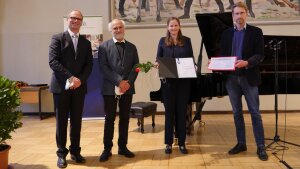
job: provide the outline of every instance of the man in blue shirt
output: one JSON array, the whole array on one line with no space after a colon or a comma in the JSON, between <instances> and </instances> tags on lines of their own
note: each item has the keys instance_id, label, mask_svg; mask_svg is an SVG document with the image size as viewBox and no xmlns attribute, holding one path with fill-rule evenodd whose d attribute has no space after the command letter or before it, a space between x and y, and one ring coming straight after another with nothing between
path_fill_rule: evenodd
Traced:
<instances>
[{"instance_id":1,"label":"man in blue shirt","mask_svg":"<svg viewBox=\"0 0 300 169\"><path fill-rule=\"evenodd\" d=\"M261 78L260 74L259 65L264 59L264 47L263 34L260 28L246 24L247 14L248 10L246 4L239 2L232 6L232 15L234 23L234 27L228 29L223 32L221 40L221 56L237 56L237 61L235 65L236 69L232 72L226 73L226 88L229 96L233 111L235 125L236 129L237 145L228 152L230 154L236 154L247 150L246 141L245 124L243 115L242 100L242 94L245 97L249 111L251 115L253 130L257 147L257 154L260 160L266 161L269 157L266 153L264 142L264 132L261 114L259 110L259 99L258 86L261 82Z\"/></svg>"}]
</instances>

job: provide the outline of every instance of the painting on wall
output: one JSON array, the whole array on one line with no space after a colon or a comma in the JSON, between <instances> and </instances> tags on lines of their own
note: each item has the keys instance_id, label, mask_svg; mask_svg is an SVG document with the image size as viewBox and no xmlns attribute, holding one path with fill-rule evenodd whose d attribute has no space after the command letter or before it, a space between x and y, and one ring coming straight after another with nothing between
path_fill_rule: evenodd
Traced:
<instances>
[{"instance_id":1,"label":"painting on wall","mask_svg":"<svg viewBox=\"0 0 300 169\"><path fill-rule=\"evenodd\" d=\"M231 10L231 6L238 0L217 0L211 1L213 0L111 0L111 19L116 18L120 18L124 20L129 27L156 27L165 26L167 18L173 16L179 17L181 19L182 25L196 25L196 21L195 14L200 13L215 13L230 12ZM273 24L280 23L295 23L300 24L300 13L299 8L300 0L244 0L249 10L249 22L256 23L269 23Z\"/></svg>"}]
</instances>

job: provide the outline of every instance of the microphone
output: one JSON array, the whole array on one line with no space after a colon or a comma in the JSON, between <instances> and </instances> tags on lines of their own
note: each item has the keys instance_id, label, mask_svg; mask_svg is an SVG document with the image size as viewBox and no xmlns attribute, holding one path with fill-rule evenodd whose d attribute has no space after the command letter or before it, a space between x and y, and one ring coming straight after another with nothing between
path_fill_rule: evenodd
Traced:
<instances>
[{"instance_id":1,"label":"microphone","mask_svg":"<svg viewBox=\"0 0 300 169\"><path fill-rule=\"evenodd\" d=\"M265 46L266 47L267 47L271 45L272 45L272 44L275 40L273 38L272 40L268 42Z\"/></svg>"}]
</instances>

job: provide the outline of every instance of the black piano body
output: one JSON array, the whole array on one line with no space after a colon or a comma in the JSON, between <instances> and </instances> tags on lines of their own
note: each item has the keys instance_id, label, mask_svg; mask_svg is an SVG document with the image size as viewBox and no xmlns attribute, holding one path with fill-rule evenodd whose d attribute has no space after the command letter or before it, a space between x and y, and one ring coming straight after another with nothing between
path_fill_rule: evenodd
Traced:
<instances>
[{"instance_id":1,"label":"black piano body","mask_svg":"<svg viewBox=\"0 0 300 169\"><path fill-rule=\"evenodd\" d=\"M259 87L259 91L260 95L266 95L281 94L300 94L300 36L290 36L268 35L264 35L265 46L264 51L265 58L260 66L262 78L262 83ZM205 47L208 58L215 56L219 56L220 50L220 40L222 32L226 29L233 26L231 13L214 13L212 14L196 14L197 21L202 38L198 60L197 64L198 66L197 78L193 79L192 86L192 90L190 100L192 102L199 102L195 116L191 124L192 126L196 120L201 120L201 112L206 100L215 97L220 97L228 95L225 88L224 76L220 73L201 73L203 44ZM162 101L160 90L151 92L150 93L150 101ZM279 82L278 83L275 88L275 81Z\"/></svg>"}]
</instances>

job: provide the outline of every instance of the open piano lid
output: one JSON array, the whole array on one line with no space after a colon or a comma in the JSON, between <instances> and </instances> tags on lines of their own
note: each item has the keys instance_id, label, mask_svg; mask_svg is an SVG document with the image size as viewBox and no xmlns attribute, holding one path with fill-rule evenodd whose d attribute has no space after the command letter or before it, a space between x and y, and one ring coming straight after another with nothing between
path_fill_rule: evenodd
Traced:
<instances>
[{"instance_id":1,"label":"open piano lid","mask_svg":"<svg viewBox=\"0 0 300 169\"><path fill-rule=\"evenodd\" d=\"M227 12L223 13L214 13L196 14L196 18L200 31L202 38L207 54L208 58L210 58L214 56L219 56L220 50L220 42L221 36L223 31L230 27L233 27L233 23L232 16L231 12ZM200 55L201 57L201 52Z\"/></svg>"}]
</instances>

